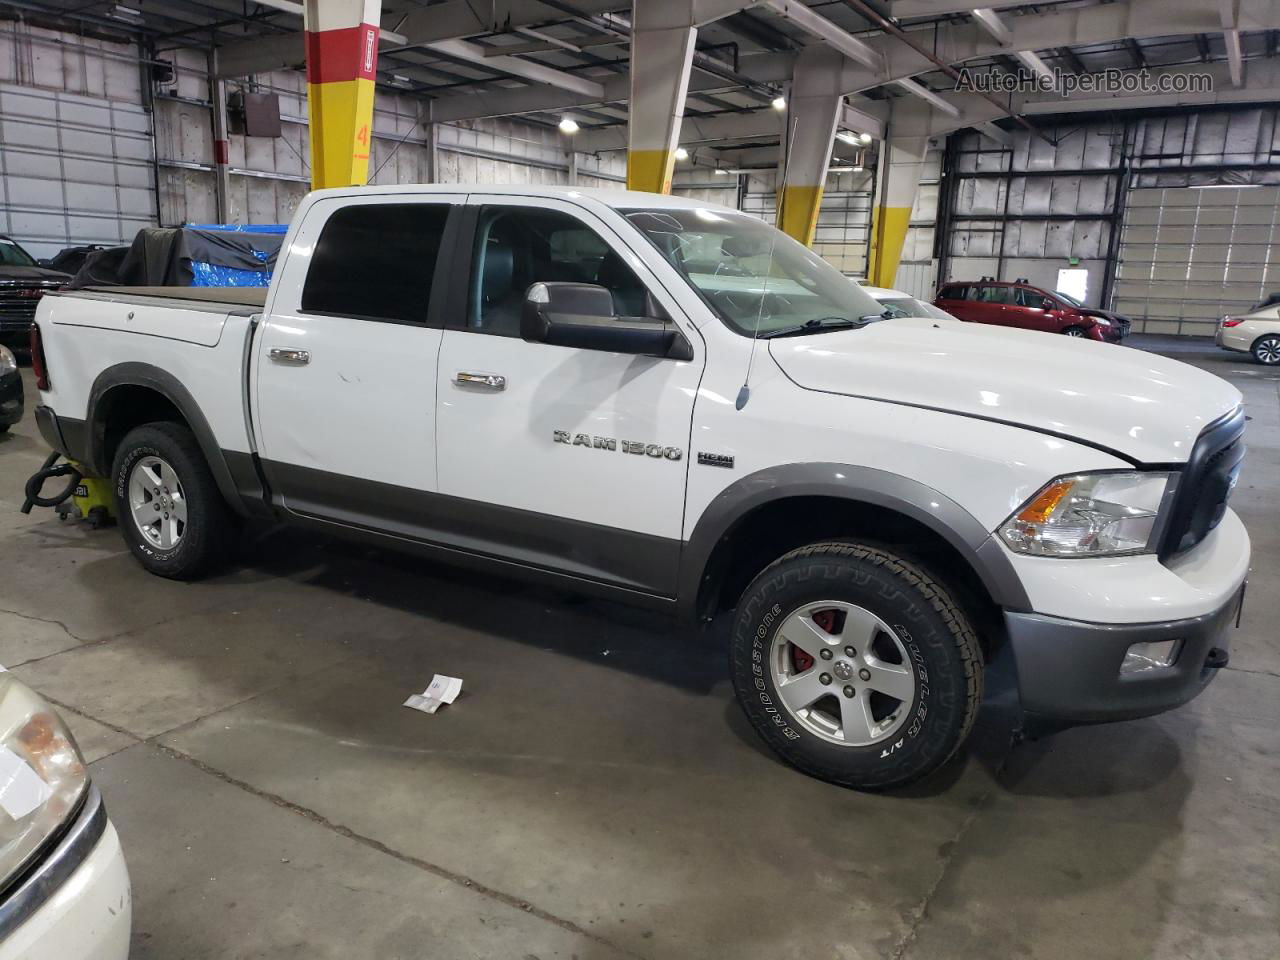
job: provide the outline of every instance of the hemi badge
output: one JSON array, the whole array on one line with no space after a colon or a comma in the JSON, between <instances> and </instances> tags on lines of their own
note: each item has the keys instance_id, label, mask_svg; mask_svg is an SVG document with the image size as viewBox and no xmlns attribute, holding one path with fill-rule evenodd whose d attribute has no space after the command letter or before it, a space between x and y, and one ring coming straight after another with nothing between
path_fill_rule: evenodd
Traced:
<instances>
[{"instance_id":1,"label":"hemi badge","mask_svg":"<svg viewBox=\"0 0 1280 960\"><path fill-rule=\"evenodd\" d=\"M703 452L699 452L697 456L697 462L702 465L721 467L730 469L734 468L735 458L730 455Z\"/></svg>"}]
</instances>

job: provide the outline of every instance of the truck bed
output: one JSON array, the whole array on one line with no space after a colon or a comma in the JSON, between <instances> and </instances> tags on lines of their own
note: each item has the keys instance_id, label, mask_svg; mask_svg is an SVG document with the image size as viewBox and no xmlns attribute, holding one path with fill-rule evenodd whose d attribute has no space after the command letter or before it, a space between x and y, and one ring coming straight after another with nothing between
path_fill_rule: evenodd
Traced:
<instances>
[{"instance_id":1,"label":"truck bed","mask_svg":"<svg viewBox=\"0 0 1280 960\"><path fill-rule=\"evenodd\" d=\"M172 286L93 286L79 289L62 291L59 296L81 296L113 302L142 302L150 306L166 305L182 309L208 309L222 314L247 315L261 311L265 303L268 287L228 287L224 288Z\"/></svg>"}]
</instances>

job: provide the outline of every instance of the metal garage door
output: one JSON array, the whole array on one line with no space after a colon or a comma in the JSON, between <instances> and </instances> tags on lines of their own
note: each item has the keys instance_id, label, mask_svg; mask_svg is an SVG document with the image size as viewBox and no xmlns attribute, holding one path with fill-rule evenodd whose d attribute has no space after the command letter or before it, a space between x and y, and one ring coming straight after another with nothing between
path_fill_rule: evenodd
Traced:
<instances>
[{"instance_id":1,"label":"metal garage door","mask_svg":"<svg viewBox=\"0 0 1280 960\"><path fill-rule=\"evenodd\" d=\"M822 197L812 249L843 273L850 276L865 277L867 273L872 201L871 193L864 191L826 191ZM770 193L745 193L742 209L771 223L775 223L776 209L776 194Z\"/></svg>"},{"instance_id":2,"label":"metal garage door","mask_svg":"<svg viewBox=\"0 0 1280 960\"><path fill-rule=\"evenodd\" d=\"M91 243L114 245L131 242L139 228L156 223L150 117L139 105L0 83L0 232L13 236L35 256L48 257L67 245Z\"/></svg>"},{"instance_id":3,"label":"metal garage door","mask_svg":"<svg viewBox=\"0 0 1280 960\"><path fill-rule=\"evenodd\" d=\"M1280 225L1277 221L1280 188L1264 187L1135 189L1129 192L1123 226L1113 308L1135 320L1135 332L1212 336L1214 322L1223 315L1242 312L1280 289Z\"/></svg>"}]
</instances>

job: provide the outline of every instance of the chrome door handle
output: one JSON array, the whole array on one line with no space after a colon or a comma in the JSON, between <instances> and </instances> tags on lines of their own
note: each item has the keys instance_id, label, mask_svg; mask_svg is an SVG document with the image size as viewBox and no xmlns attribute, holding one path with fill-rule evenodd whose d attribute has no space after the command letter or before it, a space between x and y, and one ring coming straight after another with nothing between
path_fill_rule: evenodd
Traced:
<instances>
[{"instance_id":1,"label":"chrome door handle","mask_svg":"<svg viewBox=\"0 0 1280 960\"><path fill-rule=\"evenodd\" d=\"M305 365L309 363L311 358L310 352L306 350L289 348L272 348L269 352L269 358L274 362L295 365Z\"/></svg>"},{"instance_id":2,"label":"chrome door handle","mask_svg":"<svg viewBox=\"0 0 1280 960\"><path fill-rule=\"evenodd\" d=\"M477 387L495 391L505 390L506 384L506 378L500 375L465 372L460 371L455 374L455 383L461 386Z\"/></svg>"}]
</instances>

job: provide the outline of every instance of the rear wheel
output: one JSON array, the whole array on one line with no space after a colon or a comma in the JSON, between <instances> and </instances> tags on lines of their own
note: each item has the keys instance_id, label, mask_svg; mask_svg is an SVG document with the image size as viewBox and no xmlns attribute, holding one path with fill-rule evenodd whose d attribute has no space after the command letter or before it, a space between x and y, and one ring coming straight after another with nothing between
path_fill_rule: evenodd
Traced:
<instances>
[{"instance_id":1,"label":"rear wheel","mask_svg":"<svg viewBox=\"0 0 1280 960\"><path fill-rule=\"evenodd\" d=\"M1265 365L1275 365L1280 364L1280 336L1270 335L1257 339L1251 348L1251 352L1256 361Z\"/></svg>"},{"instance_id":2,"label":"rear wheel","mask_svg":"<svg viewBox=\"0 0 1280 960\"><path fill-rule=\"evenodd\" d=\"M784 760L804 772L836 784L861 789L881 789L905 785L934 771L950 758L968 736L982 696L981 656L977 639L967 619L943 585L898 556L878 548L846 543L823 543L794 550L762 572L748 588L739 605L732 638L731 670L738 699L757 732Z\"/></svg>"},{"instance_id":3,"label":"rear wheel","mask_svg":"<svg viewBox=\"0 0 1280 960\"><path fill-rule=\"evenodd\" d=\"M226 559L235 541L239 524L217 488L216 483L193 435L183 426L169 422L156 422L137 427L126 435L117 451L113 472L117 514L122 533L133 554L149 572L172 579L195 579Z\"/></svg>"}]
</instances>

